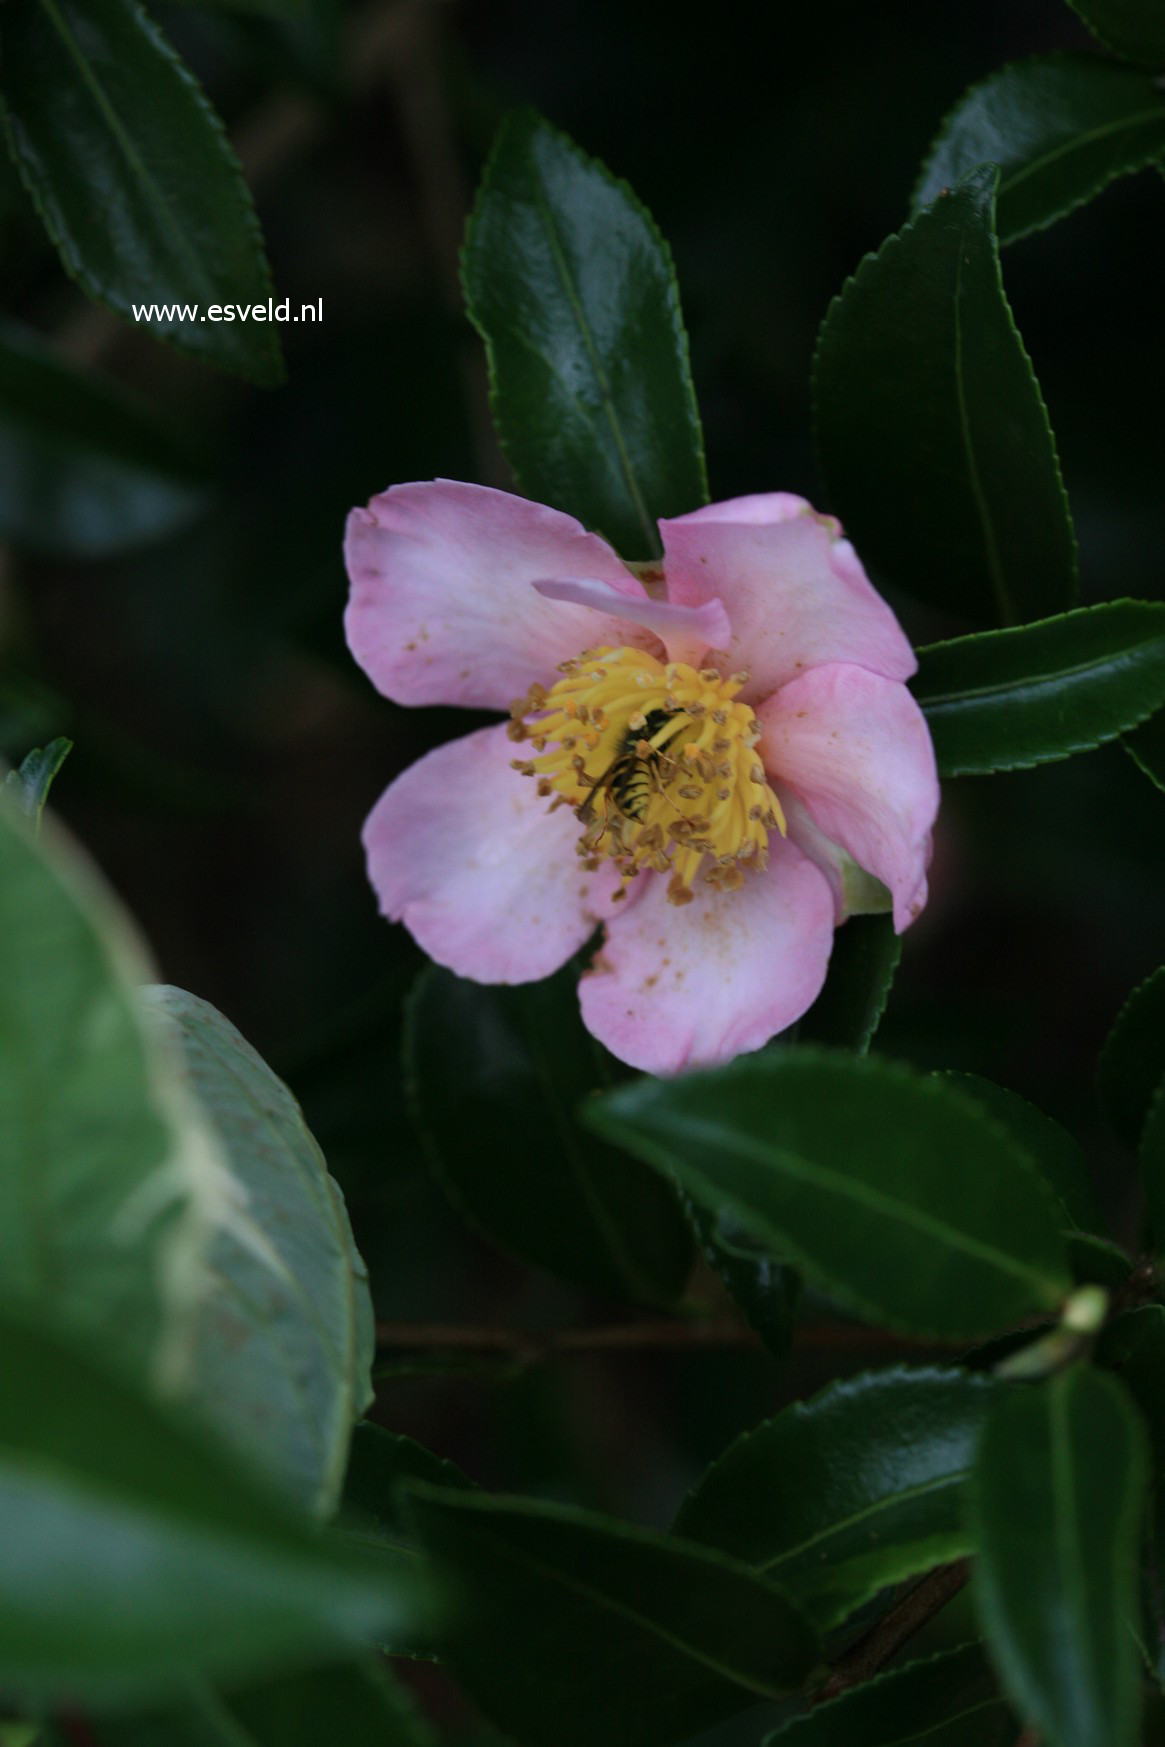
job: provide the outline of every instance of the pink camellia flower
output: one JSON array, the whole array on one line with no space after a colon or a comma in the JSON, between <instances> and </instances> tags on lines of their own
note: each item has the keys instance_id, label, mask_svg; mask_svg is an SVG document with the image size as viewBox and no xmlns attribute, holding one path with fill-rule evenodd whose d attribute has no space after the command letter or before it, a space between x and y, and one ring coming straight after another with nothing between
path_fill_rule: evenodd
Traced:
<instances>
[{"instance_id":1,"label":"pink camellia flower","mask_svg":"<svg viewBox=\"0 0 1165 1747\"><path fill-rule=\"evenodd\" d=\"M545 978L605 924L605 941L579 986L584 1023L617 1057L661 1075L755 1049L806 1012L824 981L835 927L854 908L891 906L900 932L922 909L938 786L927 725L904 683L917 667L911 647L835 522L790 493L745 496L660 523L662 562L630 565L568 515L495 489L437 480L396 486L350 514L345 548L352 589L345 623L351 651L381 692L402 705L451 704L510 711L510 721L469 734L423 756L386 790L364 827L369 873L385 916L404 923L431 958L474 981L516 983Z\"/></svg>"}]
</instances>

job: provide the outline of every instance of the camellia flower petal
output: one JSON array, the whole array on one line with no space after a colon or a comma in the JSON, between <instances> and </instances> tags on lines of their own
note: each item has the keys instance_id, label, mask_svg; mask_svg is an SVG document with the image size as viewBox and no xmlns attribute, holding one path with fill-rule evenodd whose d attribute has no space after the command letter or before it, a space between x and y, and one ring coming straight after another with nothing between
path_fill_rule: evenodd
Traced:
<instances>
[{"instance_id":1,"label":"camellia flower petal","mask_svg":"<svg viewBox=\"0 0 1165 1747\"><path fill-rule=\"evenodd\" d=\"M817 826L892 892L896 928L903 930L917 915L919 887L924 883L934 811L934 760L926 723L905 686L849 663L827 663L801 674L758 706L765 760L803 800Z\"/></svg>"},{"instance_id":2,"label":"camellia flower petal","mask_svg":"<svg viewBox=\"0 0 1165 1747\"><path fill-rule=\"evenodd\" d=\"M582 575L612 584L614 592L646 601L644 586L602 540L562 513L505 492L444 480L392 487L349 516L345 545L351 592L345 622L349 648L383 694L402 704L453 704L505 710L516 693L591 642L621 637L621 622L583 607L545 600L532 588L537 579Z\"/></svg>"},{"instance_id":3,"label":"camellia flower petal","mask_svg":"<svg viewBox=\"0 0 1165 1747\"><path fill-rule=\"evenodd\" d=\"M623 896L619 871L611 860L589 873L574 851L579 825L565 808L549 819L534 786L518 780L512 768L513 745L504 727L494 726L444 744L417 760L386 790L365 825L364 840L370 876L386 914L403 921L430 957L479 982L517 983L545 978L588 941L599 920L614 913L613 894Z\"/></svg>"},{"instance_id":4,"label":"camellia flower petal","mask_svg":"<svg viewBox=\"0 0 1165 1747\"><path fill-rule=\"evenodd\" d=\"M917 669L916 657L890 609L873 588L834 518L818 515L806 501L790 494L776 493L710 505L686 516L661 522L669 600L696 606L715 596L722 600L734 632L725 652L731 665L748 668L751 677L747 697L761 699L805 669L826 662L851 661L893 680L906 681Z\"/></svg>"},{"instance_id":5,"label":"camellia flower petal","mask_svg":"<svg viewBox=\"0 0 1165 1747\"><path fill-rule=\"evenodd\" d=\"M735 890L727 891L698 882L689 905L668 904L664 881L648 876L631 909L619 917L580 988L583 1020L614 1054L645 1071L667 1074L755 1049L800 1017L817 996L825 976L834 930L834 908L829 886L821 871L787 839L774 838L767 868L754 872Z\"/></svg>"},{"instance_id":6,"label":"camellia flower petal","mask_svg":"<svg viewBox=\"0 0 1165 1747\"><path fill-rule=\"evenodd\" d=\"M351 650L382 692L399 702L509 707L510 721L437 748L396 779L375 807L364 832L370 877L386 917L403 922L430 955L459 974L489 983L537 980L562 965L602 923L606 937L580 987L583 1021L608 1048L630 1064L664 1075L757 1048L811 1006L825 978L835 925L845 920L855 882L884 897L901 932L922 909L938 788L928 729L904 682L916 668L910 645L835 522L790 493L763 494L714 505L660 524L665 557L659 565L625 565L605 542L562 513L489 488L439 481L394 487L350 515L346 551L352 590L346 623Z\"/></svg>"}]
</instances>

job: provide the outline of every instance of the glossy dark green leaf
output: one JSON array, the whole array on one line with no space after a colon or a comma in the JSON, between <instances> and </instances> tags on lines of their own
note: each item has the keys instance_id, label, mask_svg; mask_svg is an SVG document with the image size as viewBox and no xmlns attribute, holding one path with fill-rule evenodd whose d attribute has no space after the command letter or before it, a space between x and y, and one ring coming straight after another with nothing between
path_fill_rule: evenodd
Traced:
<instances>
[{"instance_id":1,"label":"glossy dark green leaf","mask_svg":"<svg viewBox=\"0 0 1165 1747\"><path fill-rule=\"evenodd\" d=\"M1003 1399L988 1418L969 1489L972 1523L979 1551L973 1584L977 1607L1000 1676L1024 1718L1042 1732L1049 1747L1131 1747L1139 1739L1140 1677L1138 1652L1131 1628L1137 1601L1137 1559L1148 1471L1144 1432L1122 1389L1111 1377L1080 1365L1042 1385L1018 1390Z\"/></svg>"},{"instance_id":2,"label":"glossy dark green leaf","mask_svg":"<svg viewBox=\"0 0 1165 1747\"><path fill-rule=\"evenodd\" d=\"M1019 1733L1012 1710L1000 1696L981 1645L968 1644L881 1675L816 1707L767 1738L762 1747L908 1747L1014 1747Z\"/></svg>"},{"instance_id":3,"label":"glossy dark green leaf","mask_svg":"<svg viewBox=\"0 0 1165 1747\"><path fill-rule=\"evenodd\" d=\"M688 1194L712 1208L726 1211L775 1255L795 1262L832 1294L868 1318L937 1338L969 1339L1004 1328L1025 1314L1057 1308L1070 1285L1058 1204L1023 1151L978 1104L940 1082L878 1058L793 1048L775 1055L743 1057L721 1070L667 1082L643 1079L594 1102L586 1112L598 1128L676 1178Z\"/></svg>"},{"instance_id":4,"label":"glossy dark green leaf","mask_svg":"<svg viewBox=\"0 0 1165 1747\"><path fill-rule=\"evenodd\" d=\"M195 356L269 386L283 379L277 327L269 320L214 321L207 313L214 304L267 308L272 285L249 192L219 120L196 81L137 0L31 0L5 15L2 113L9 149L67 270L89 294L132 322L135 306L171 306L170 313L146 320L149 330ZM196 306L193 313L174 313L173 305Z\"/></svg>"},{"instance_id":5,"label":"glossy dark green leaf","mask_svg":"<svg viewBox=\"0 0 1165 1747\"><path fill-rule=\"evenodd\" d=\"M449 1602L442 1655L489 1719L529 1747L589 1747L618 1740L620 1747L646 1747L676 1741L762 1699L799 1688L820 1662L815 1634L780 1590L736 1561L688 1542L569 1507L434 1489L415 1489L410 1495L410 1511Z\"/></svg>"},{"instance_id":6,"label":"glossy dark green leaf","mask_svg":"<svg viewBox=\"0 0 1165 1747\"><path fill-rule=\"evenodd\" d=\"M983 774L1056 761L1114 739L1159 709L1165 697L1165 604L1125 600L1084 608L1033 624L954 639L919 650L920 669L910 685L928 720L941 775Z\"/></svg>"},{"instance_id":7,"label":"glossy dark green leaf","mask_svg":"<svg viewBox=\"0 0 1165 1747\"><path fill-rule=\"evenodd\" d=\"M523 489L603 532L629 560L659 556L656 519L693 510L708 500L702 441L671 254L649 215L628 187L531 111L518 111L502 125L466 236L463 276L469 312L486 345L492 381L492 404L501 439Z\"/></svg>"},{"instance_id":8,"label":"glossy dark green leaf","mask_svg":"<svg viewBox=\"0 0 1165 1747\"><path fill-rule=\"evenodd\" d=\"M10 324L0 326L0 534L19 548L49 555L94 557L131 548L168 533L190 520L208 501L204 468L149 409L106 380L74 370L33 334Z\"/></svg>"},{"instance_id":9,"label":"glossy dark green leaf","mask_svg":"<svg viewBox=\"0 0 1165 1747\"><path fill-rule=\"evenodd\" d=\"M1125 748L1139 768L1159 790L1165 790L1165 711L1158 711L1125 737L1123 743Z\"/></svg>"},{"instance_id":10,"label":"glossy dark green leaf","mask_svg":"<svg viewBox=\"0 0 1165 1747\"><path fill-rule=\"evenodd\" d=\"M1123 57L1152 69L1165 69L1165 18L1158 0L1068 0L1070 4L1101 43Z\"/></svg>"},{"instance_id":11,"label":"glossy dark green leaf","mask_svg":"<svg viewBox=\"0 0 1165 1747\"><path fill-rule=\"evenodd\" d=\"M1114 64L1093 54L1052 53L1004 66L967 91L945 120L924 165L914 199L915 209L928 205L968 171L988 160L1000 167L997 220L1000 241L1005 244L1054 222L1098 193L1114 179L1154 163L1165 154L1165 95L1144 72Z\"/></svg>"},{"instance_id":12,"label":"glossy dark green leaf","mask_svg":"<svg viewBox=\"0 0 1165 1747\"><path fill-rule=\"evenodd\" d=\"M756 1244L728 1217L684 1195L683 1202L704 1257L772 1354L782 1358L791 1346L801 1294L801 1281L797 1271L778 1261Z\"/></svg>"},{"instance_id":13,"label":"glossy dark green leaf","mask_svg":"<svg viewBox=\"0 0 1165 1747\"><path fill-rule=\"evenodd\" d=\"M344 1200L291 1092L219 1011L186 991L161 985L146 992L148 1014L183 1064L186 1080L215 1134L247 1220L226 1225L213 1236L206 1258L209 1281L188 1331L185 1397L228 1440L308 1508L329 1514L339 1496L353 1423L370 1404L375 1325L366 1269L355 1247Z\"/></svg>"},{"instance_id":14,"label":"glossy dark green leaf","mask_svg":"<svg viewBox=\"0 0 1165 1747\"><path fill-rule=\"evenodd\" d=\"M420 977L410 1003L406 1055L414 1118L427 1141L434 1170L452 1201L470 1222L517 1256L601 1293L672 1303L683 1288L692 1260L691 1238L676 1196L651 1171L582 1130L575 1108L603 1079L601 1059L579 1016L576 979L570 968L537 985L483 987L434 967Z\"/></svg>"},{"instance_id":15,"label":"glossy dark green leaf","mask_svg":"<svg viewBox=\"0 0 1165 1747\"><path fill-rule=\"evenodd\" d=\"M1062 1126L1018 1094L976 1074L946 1070L940 1078L978 1101L1005 1127L1028 1154L1062 1204L1070 1223L1083 1231L1105 1236L1107 1228L1097 1203L1094 1185L1084 1154L1076 1141Z\"/></svg>"},{"instance_id":16,"label":"glossy dark green leaf","mask_svg":"<svg viewBox=\"0 0 1165 1747\"><path fill-rule=\"evenodd\" d=\"M422 1553L405 1508L405 1487L413 1482L465 1491L476 1490L474 1483L454 1463L439 1457L414 1440L364 1420L354 1429L340 1510L332 1530L335 1536L382 1562L391 1576L399 1572L409 1579L421 1569ZM415 1658L432 1659L435 1654L433 1635L423 1624L405 1638L397 1631L390 1649Z\"/></svg>"},{"instance_id":17,"label":"glossy dark green leaf","mask_svg":"<svg viewBox=\"0 0 1165 1747\"><path fill-rule=\"evenodd\" d=\"M402 1501L401 1486L410 1481L471 1491L475 1484L454 1463L436 1455L411 1438L363 1420L353 1431L341 1508L341 1527L345 1535L370 1545L395 1551L412 1551L413 1545Z\"/></svg>"},{"instance_id":18,"label":"glossy dark green leaf","mask_svg":"<svg viewBox=\"0 0 1165 1747\"><path fill-rule=\"evenodd\" d=\"M0 1690L46 1699L141 1702L179 1691L192 1676L224 1677L301 1658L357 1649L370 1634L410 1624L420 1611L412 1585L348 1550L329 1546L211 1447L130 1386L32 1327L3 1316L0 1325Z\"/></svg>"},{"instance_id":19,"label":"glossy dark green leaf","mask_svg":"<svg viewBox=\"0 0 1165 1747\"><path fill-rule=\"evenodd\" d=\"M1148 1304L1122 1313L1111 1321L1102 1332L1096 1346L1096 1361L1116 1372L1143 1414L1149 1431L1154 1471L1158 1479L1165 1474L1165 1309L1159 1304Z\"/></svg>"},{"instance_id":20,"label":"glossy dark green leaf","mask_svg":"<svg viewBox=\"0 0 1165 1747\"><path fill-rule=\"evenodd\" d=\"M53 782L73 747L73 741L59 736L43 748L37 748L27 754L17 770L8 773L3 784L5 795L16 804L26 816L39 823Z\"/></svg>"},{"instance_id":21,"label":"glossy dark green leaf","mask_svg":"<svg viewBox=\"0 0 1165 1747\"><path fill-rule=\"evenodd\" d=\"M979 1430L1001 1387L987 1376L946 1369L898 1367L834 1383L807 1402L798 1402L735 1441L707 1471L679 1510L676 1532L726 1551L773 1579L793 1597L821 1630L837 1624L885 1587L974 1550L963 1512L963 1490Z\"/></svg>"},{"instance_id":22,"label":"glossy dark green leaf","mask_svg":"<svg viewBox=\"0 0 1165 1747\"><path fill-rule=\"evenodd\" d=\"M864 559L891 582L941 609L981 623L1012 623L1069 607L1076 593L1076 546L1046 409L1003 290L994 225L996 170L976 169L864 261L828 310L815 354L814 387L818 448L831 502Z\"/></svg>"},{"instance_id":23,"label":"glossy dark green leaf","mask_svg":"<svg viewBox=\"0 0 1165 1747\"><path fill-rule=\"evenodd\" d=\"M901 937L895 933L891 915L854 915L835 934L827 979L821 994L798 1025L798 1040L851 1049L865 1055L884 1013L902 949Z\"/></svg>"},{"instance_id":24,"label":"glossy dark green leaf","mask_svg":"<svg viewBox=\"0 0 1165 1747\"><path fill-rule=\"evenodd\" d=\"M1098 1064L1097 1079L1098 1089L1105 1111L1114 1128L1129 1147L1135 1149L1140 1142L1154 1094L1165 1079L1165 965L1140 984L1125 1003L1103 1047Z\"/></svg>"}]
</instances>

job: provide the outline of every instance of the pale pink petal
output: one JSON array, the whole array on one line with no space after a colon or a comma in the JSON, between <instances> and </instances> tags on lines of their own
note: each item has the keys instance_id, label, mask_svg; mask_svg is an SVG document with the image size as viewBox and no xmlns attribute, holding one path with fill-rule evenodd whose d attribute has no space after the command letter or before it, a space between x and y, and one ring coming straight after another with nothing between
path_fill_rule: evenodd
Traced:
<instances>
[{"instance_id":1,"label":"pale pink petal","mask_svg":"<svg viewBox=\"0 0 1165 1747\"><path fill-rule=\"evenodd\" d=\"M833 937L834 905L825 876L791 844L773 835L769 869L750 873L737 891L720 892L698 881L692 903L678 907L667 902L665 876L645 875L635 906L609 923L605 945L579 987L583 1016L587 1027L620 1059L647 1072L668 1076L691 1066L715 1064L756 1048L797 1019L814 1001L824 981Z\"/></svg>"},{"instance_id":2,"label":"pale pink petal","mask_svg":"<svg viewBox=\"0 0 1165 1747\"><path fill-rule=\"evenodd\" d=\"M562 574L598 578L632 602L645 598L643 587L599 536L587 532L572 517L509 493L466 483L439 480L395 486L349 516L344 549L352 588L344 623L351 651L380 691L397 702L412 705L438 703L505 709L535 681L548 682L558 664L592 646L627 641L617 620L582 605L546 600L531 587L536 580Z\"/></svg>"},{"instance_id":3,"label":"pale pink petal","mask_svg":"<svg viewBox=\"0 0 1165 1747\"><path fill-rule=\"evenodd\" d=\"M411 765L385 792L368 818L363 835L369 874L385 916L403 922L430 957L458 974L482 982L518 983L540 979L555 971L589 938L598 920L613 913L611 896L620 883L612 861L588 874L575 851L581 827L568 807L550 814L533 781L509 767L516 748L503 727L495 725L443 745ZM633 889L624 903L633 904L637 894Z\"/></svg>"},{"instance_id":4,"label":"pale pink petal","mask_svg":"<svg viewBox=\"0 0 1165 1747\"><path fill-rule=\"evenodd\" d=\"M893 910L893 896L881 881L861 868L843 847L819 828L803 802L793 789L770 778L784 815L789 839L820 868L827 879L834 897L838 925L854 914L882 914ZM925 902L925 881L920 893Z\"/></svg>"},{"instance_id":5,"label":"pale pink petal","mask_svg":"<svg viewBox=\"0 0 1165 1747\"><path fill-rule=\"evenodd\" d=\"M895 927L900 933L923 908L931 829L938 809L939 791L933 750L925 719L906 687L854 665L839 663L818 667L789 682L757 708L763 735L760 749L766 768L782 787L789 787L801 798L818 829L841 846L867 873L886 884L893 896Z\"/></svg>"},{"instance_id":6,"label":"pale pink petal","mask_svg":"<svg viewBox=\"0 0 1165 1747\"><path fill-rule=\"evenodd\" d=\"M788 838L820 869L827 879L834 899L836 923L840 925L850 913L845 888L845 863L849 859L841 848L819 828L797 793L770 777L785 820Z\"/></svg>"},{"instance_id":7,"label":"pale pink petal","mask_svg":"<svg viewBox=\"0 0 1165 1747\"><path fill-rule=\"evenodd\" d=\"M745 495L709 504L675 519L684 522L736 522L756 524L781 522L804 512L814 513L808 500L793 493L771 492Z\"/></svg>"},{"instance_id":8,"label":"pale pink petal","mask_svg":"<svg viewBox=\"0 0 1165 1747\"><path fill-rule=\"evenodd\" d=\"M698 664L702 652L711 646L725 647L731 636L731 627L722 602L714 598L695 606L684 606L646 595L640 600L630 601L610 584L593 579L558 578L536 581L534 587L542 595L550 600L567 601L619 614L624 621L648 630L663 643L671 660Z\"/></svg>"},{"instance_id":9,"label":"pale pink petal","mask_svg":"<svg viewBox=\"0 0 1165 1747\"><path fill-rule=\"evenodd\" d=\"M717 505L660 524L669 599L689 606L720 597L731 621L732 636L725 650L725 671L747 669L753 677L741 695L748 701L759 700L800 672L825 662L850 661L892 679L906 679L917 669L914 654L893 613L869 583L854 552L832 518L821 516L789 494L771 494Z\"/></svg>"}]
</instances>

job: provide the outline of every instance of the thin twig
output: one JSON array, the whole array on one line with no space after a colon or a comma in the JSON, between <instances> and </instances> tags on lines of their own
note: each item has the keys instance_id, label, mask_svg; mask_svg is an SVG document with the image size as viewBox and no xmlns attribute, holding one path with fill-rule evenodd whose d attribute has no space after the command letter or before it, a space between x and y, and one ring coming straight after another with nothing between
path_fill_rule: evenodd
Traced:
<instances>
[{"instance_id":1,"label":"thin twig","mask_svg":"<svg viewBox=\"0 0 1165 1747\"><path fill-rule=\"evenodd\" d=\"M759 1335L748 1325L734 1318L665 1321L661 1319L560 1330L537 1335L521 1330L458 1325L380 1322L376 1331L378 1349L383 1352L433 1352L490 1354L533 1364L561 1355L616 1351L736 1349L760 1349L763 1344ZM886 1331L847 1323L804 1324L796 1330L795 1345L803 1349L899 1350L920 1344Z\"/></svg>"},{"instance_id":2,"label":"thin twig","mask_svg":"<svg viewBox=\"0 0 1165 1747\"><path fill-rule=\"evenodd\" d=\"M969 1562L964 1559L936 1569L913 1588L855 1645L845 1652L835 1665L830 1679L814 1698L814 1703L820 1703L872 1678L937 1613L951 1601L967 1582L970 1573Z\"/></svg>"},{"instance_id":3,"label":"thin twig","mask_svg":"<svg viewBox=\"0 0 1165 1747\"><path fill-rule=\"evenodd\" d=\"M603 1351L719 1347L757 1347L760 1338L746 1325L730 1318L668 1322L663 1320L560 1330L537 1336L520 1330L455 1325L384 1322L377 1324L377 1346L380 1351L437 1351L488 1354L534 1363L559 1354Z\"/></svg>"}]
</instances>

